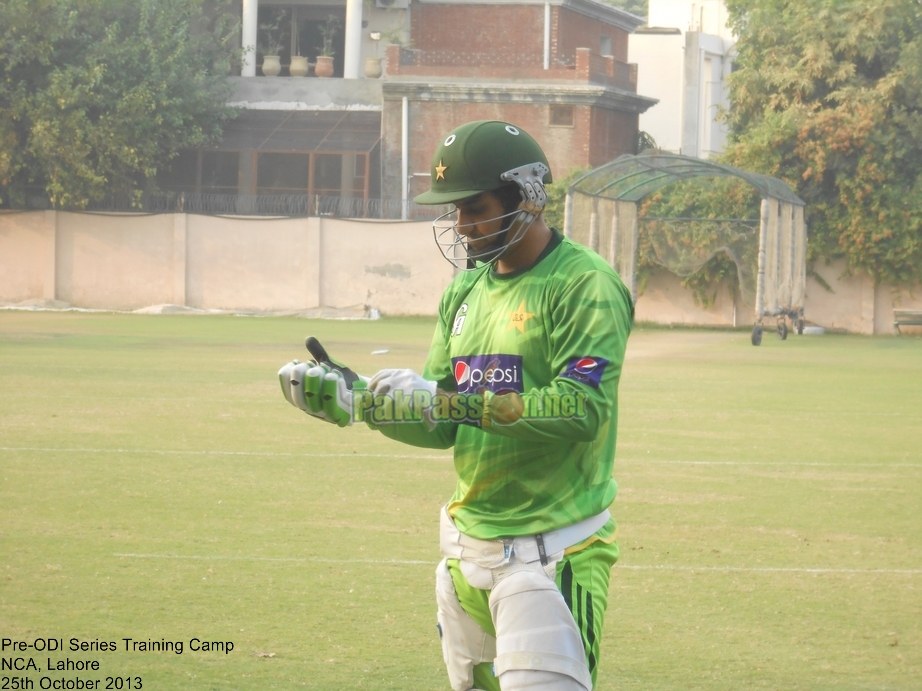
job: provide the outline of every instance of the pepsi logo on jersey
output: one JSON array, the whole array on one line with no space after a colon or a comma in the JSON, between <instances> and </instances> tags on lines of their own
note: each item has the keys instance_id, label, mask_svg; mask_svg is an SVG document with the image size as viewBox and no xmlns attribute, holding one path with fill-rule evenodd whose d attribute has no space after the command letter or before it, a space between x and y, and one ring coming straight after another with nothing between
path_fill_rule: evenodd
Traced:
<instances>
[{"instance_id":1,"label":"pepsi logo on jersey","mask_svg":"<svg viewBox=\"0 0 922 691\"><path fill-rule=\"evenodd\" d=\"M591 356L582 356L570 359L566 367L560 376L564 377L598 388L605 369L609 362L607 359Z\"/></svg>"},{"instance_id":2,"label":"pepsi logo on jersey","mask_svg":"<svg viewBox=\"0 0 922 691\"><path fill-rule=\"evenodd\" d=\"M524 387L521 355L503 354L485 354L452 358L453 368L456 384L456 390L460 393L472 393L485 389L497 394L513 392L524 393Z\"/></svg>"}]
</instances>

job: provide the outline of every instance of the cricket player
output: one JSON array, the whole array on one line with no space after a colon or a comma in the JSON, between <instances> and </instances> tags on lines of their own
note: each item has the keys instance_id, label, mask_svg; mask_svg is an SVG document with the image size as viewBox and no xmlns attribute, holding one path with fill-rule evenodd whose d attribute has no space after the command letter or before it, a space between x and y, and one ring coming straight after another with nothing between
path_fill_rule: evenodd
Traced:
<instances>
[{"instance_id":1,"label":"cricket player","mask_svg":"<svg viewBox=\"0 0 922 691\"><path fill-rule=\"evenodd\" d=\"M424 370L386 369L369 378L356 376L328 360L287 364L278 373L286 399L309 414L345 426L360 420L390 438L421 447L453 449L458 485L440 514L440 545L443 558L436 570L438 629L452 691L590 691L597 679L601 631L608 600L610 571L618 556L615 523L609 511L617 490L612 474L617 432L618 384L634 312L630 294L615 271L599 256L547 226L542 215L551 176L546 156L535 140L515 124L476 120L447 133L432 160L430 189L415 199L420 204L453 204L454 210L436 220L432 229L443 256L461 270L441 298L438 323Z\"/></svg>"}]
</instances>

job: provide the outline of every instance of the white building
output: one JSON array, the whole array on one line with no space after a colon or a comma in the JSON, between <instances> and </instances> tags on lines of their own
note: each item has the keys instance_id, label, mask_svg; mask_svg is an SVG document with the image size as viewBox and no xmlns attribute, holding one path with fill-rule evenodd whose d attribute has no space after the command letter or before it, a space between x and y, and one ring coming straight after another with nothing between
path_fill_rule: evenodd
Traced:
<instances>
[{"instance_id":1,"label":"white building","mask_svg":"<svg viewBox=\"0 0 922 691\"><path fill-rule=\"evenodd\" d=\"M726 126L717 120L718 110L729 106L726 79L731 72L735 39L727 25L728 13L722 0L649 0L648 26L636 30L629 38L629 62L638 64L638 93L658 99L659 103L640 115L638 128L653 137L661 150L707 159L721 152L726 140Z\"/></svg>"}]
</instances>

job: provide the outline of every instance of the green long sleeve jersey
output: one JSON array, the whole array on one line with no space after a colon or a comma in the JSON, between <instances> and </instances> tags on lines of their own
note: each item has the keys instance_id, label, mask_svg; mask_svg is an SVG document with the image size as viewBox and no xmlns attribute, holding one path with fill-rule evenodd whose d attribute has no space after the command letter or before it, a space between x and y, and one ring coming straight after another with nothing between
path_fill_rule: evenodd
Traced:
<instances>
[{"instance_id":1,"label":"green long sleeve jersey","mask_svg":"<svg viewBox=\"0 0 922 691\"><path fill-rule=\"evenodd\" d=\"M499 275L489 265L458 275L441 298L438 322L423 376L437 383L439 391L452 392L452 410L435 408L436 428L417 423L373 426L389 437L420 447L453 448L458 483L447 508L461 531L476 538L489 539L542 533L575 523L607 509L615 498L616 484L612 476L617 432L618 389L626 343L634 318L630 294L615 271L598 255L556 233L537 263L526 271Z\"/></svg>"}]
</instances>

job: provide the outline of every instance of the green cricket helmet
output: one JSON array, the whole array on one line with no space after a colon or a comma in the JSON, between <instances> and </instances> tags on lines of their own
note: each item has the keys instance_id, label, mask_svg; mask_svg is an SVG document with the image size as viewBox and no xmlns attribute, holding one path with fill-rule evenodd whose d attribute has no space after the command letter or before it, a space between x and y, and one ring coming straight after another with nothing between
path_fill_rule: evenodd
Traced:
<instances>
[{"instance_id":1,"label":"green cricket helmet","mask_svg":"<svg viewBox=\"0 0 922 691\"><path fill-rule=\"evenodd\" d=\"M518 180L512 171L535 164L541 164L531 177L538 178L532 182L551 183L552 179L546 156L535 140L524 131L513 125L505 122L484 120L467 123L450 132L437 149L432 160L430 190L417 196L416 203L429 205L452 203L478 194L485 191L492 191Z\"/></svg>"},{"instance_id":2,"label":"green cricket helmet","mask_svg":"<svg viewBox=\"0 0 922 691\"><path fill-rule=\"evenodd\" d=\"M516 188L521 199L517 206L499 217L503 221L500 231L478 238L482 248L476 252L471 246L454 210L440 216L432 223L435 241L445 259L455 267L464 270L473 270L481 263L492 263L525 237L528 229L543 210L547 199L544 183L552 181L545 153L531 136L513 125L498 121L474 121L458 127L445 138L433 157L430 190L416 197L415 201L420 204L445 204L458 202L485 192L492 192L508 186ZM483 248L484 240L490 244Z\"/></svg>"}]
</instances>

